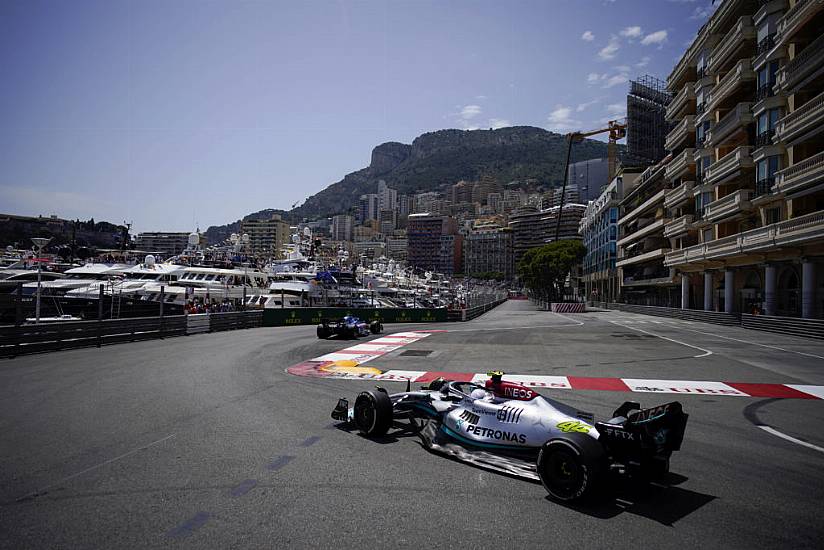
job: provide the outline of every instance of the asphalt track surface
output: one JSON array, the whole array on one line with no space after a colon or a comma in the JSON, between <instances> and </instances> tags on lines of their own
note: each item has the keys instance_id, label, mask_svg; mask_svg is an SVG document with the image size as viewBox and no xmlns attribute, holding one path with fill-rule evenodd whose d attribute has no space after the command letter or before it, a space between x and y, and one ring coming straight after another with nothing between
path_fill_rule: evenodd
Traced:
<instances>
[{"instance_id":1,"label":"asphalt track surface","mask_svg":"<svg viewBox=\"0 0 824 550\"><path fill-rule=\"evenodd\" d=\"M0 362L0 543L1 548L147 548L382 547L809 548L824 546L824 451L824 416L824 401L699 395L678 395L690 417L682 450L672 458L672 472L665 484L639 487L618 483L608 499L589 507L568 506L549 501L542 486L485 471L426 452L415 437L401 436L372 441L337 427L328 415L339 396L352 396L374 383L297 377L284 373L288 366L353 344L316 338L314 326L224 332L23 357ZM596 312L564 316L538 311L531 303L510 301L473 322L436 325L387 325L388 332L419 329L447 329L368 363L380 369L479 372L494 368L514 373L824 385L824 345L817 341L740 329L616 312ZM559 390L547 394L603 418L627 398L649 406L671 400L671 395L616 392ZM411 349L432 351L423 357L401 355Z\"/></svg>"}]
</instances>

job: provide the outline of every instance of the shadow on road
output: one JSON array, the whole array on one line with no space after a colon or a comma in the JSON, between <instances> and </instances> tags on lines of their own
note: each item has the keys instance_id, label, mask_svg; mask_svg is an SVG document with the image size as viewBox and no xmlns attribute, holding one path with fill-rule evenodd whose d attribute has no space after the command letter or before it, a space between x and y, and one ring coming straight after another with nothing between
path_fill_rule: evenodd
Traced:
<instances>
[{"instance_id":1,"label":"shadow on road","mask_svg":"<svg viewBox=\"0 0 824 550\"><path fill-rule=\"evenodd\" d=\"M677 522L717 498L717 497L677 487L689 478L671 473L660 483L633 483L631 479L616 480L611 489L600 501L584 505L573 505L555 502L547 496L547 500L598 519L611 519L624 513L628 513L647 518L667 526L673 526Z\"/></svg>"}]
</instances>

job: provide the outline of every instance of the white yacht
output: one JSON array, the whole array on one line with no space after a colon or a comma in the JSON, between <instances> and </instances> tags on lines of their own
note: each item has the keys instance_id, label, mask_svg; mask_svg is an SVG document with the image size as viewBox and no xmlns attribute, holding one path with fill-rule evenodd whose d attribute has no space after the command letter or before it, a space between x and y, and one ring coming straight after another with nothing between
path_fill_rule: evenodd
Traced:
<instances>
[{"instance_id":1,"label":"white yacht","mask_svg":"<svg viewBox=\"0 0 824 550\"><path fill-rule=\"evenodd\" d=\"M124 278L113 280L104 287L104 292L109 295L127 296L137 294L145 288L149 283L155 283L167 286L177 281L185 266L167 263L156 263L153 255L147 255L143 263L126 268L122 272ZM76 298L96 299L99 295L99 284L92 284L87 287L74 289L67 292L65 297Z\"/></svg>"},{"instance_id":2,"label":"white yacht","mask_svg":"<svg viewBox=\"0 0 824 550\"><path fill-rule=\"evenodd\" d=\"M102 283L109 285L123 278L123 272L131 266L124 264L89 263L83 266L67 270L63 278L47 281L41 281L41 295L50 296L62 296L73 289L86 288L94 284L98 285ZM23 294L36 294L38 282L31 282L23 285Z\"/></svg>"}]
</instances>

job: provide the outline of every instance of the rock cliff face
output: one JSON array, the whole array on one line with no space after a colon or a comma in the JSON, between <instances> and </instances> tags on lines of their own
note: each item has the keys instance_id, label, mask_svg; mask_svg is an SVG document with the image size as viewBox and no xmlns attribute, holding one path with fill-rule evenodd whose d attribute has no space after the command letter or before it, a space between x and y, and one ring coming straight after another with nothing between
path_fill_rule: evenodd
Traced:
<instances>
[{"instance_id":1,"label":"rock cliff face","mask_svg":"<svg viewBox=\"0 0 824 550\"><path fill-rule=\"evenodd\" d=\"M387 173L394 169L403 162L410 156L412 148L410 145L394 142L388 142L378 146L373 149L369 169L369 176L376 177Z\"/></svg>"},{"instance_id":2,"label":"rock cliff face","mask_svg":"<svg viewBox=\"0 0 824 550\"><path fill-rule=\"evenodd\" d=\"M349 212L362 194L377 192L377 181L382 179L401 194L437 190L461 180L476 180L485 175L490 175L503 183L534 178L550 188L562 184L566 149L564 136L535 127L522 126L490 130L443 130L426 133L416 138L411 145L391 141L373 148L369 167L353 172L307 199L301 206L283 214L284 219L294 222ZM572 162L607 157L607 148L604 142L586 140L574 146ZM230 226L235 227L239 222L230 225L210 227L207 231L210 240L231 233ZM250 214L246 218L268 217L269 209L261 212Z\"/></svg>"}]
</instances>

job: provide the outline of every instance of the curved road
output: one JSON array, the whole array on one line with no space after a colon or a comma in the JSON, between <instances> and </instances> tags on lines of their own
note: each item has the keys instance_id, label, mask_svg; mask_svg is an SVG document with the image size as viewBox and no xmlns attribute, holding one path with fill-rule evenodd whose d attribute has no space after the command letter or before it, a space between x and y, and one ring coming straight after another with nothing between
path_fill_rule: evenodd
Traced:
<instances>
[{"instance_id":1,"label":"curved road","mask_svg":"<svg viewBox=\"0 0 824 550\"><path fill-rule=\"evenodd\" d=\"M610 547L821 547L824 535L819 509L824 499L824 401L699 395L678 395L690 417L682 450L674 456L667 485L615 488L614 498L588 508L568 507L548 500L542 486L490 473L428 453L410 436L374 442L336 427L328 416L337 399L372 386L369 382L295 377L284 372L288 366L353 344L334 340L318 341L309 326L225 332L23 357L0 362L0 548L249 547L478 547L505 546ZM740 329L616 312L598 312L564 316L538 311L528 302L508 302L473 322L433 325L388 325L387 330L447 329L368 363L380 369L477 372L499 367L509 373L824 385L824 344L815 341ZM673 395L557 389L552 396L603 418L627 398L648 406L670 400Z\"/></svg>"}]
</instances>

